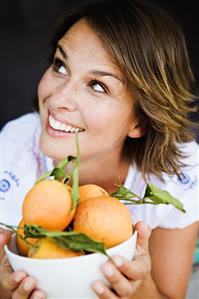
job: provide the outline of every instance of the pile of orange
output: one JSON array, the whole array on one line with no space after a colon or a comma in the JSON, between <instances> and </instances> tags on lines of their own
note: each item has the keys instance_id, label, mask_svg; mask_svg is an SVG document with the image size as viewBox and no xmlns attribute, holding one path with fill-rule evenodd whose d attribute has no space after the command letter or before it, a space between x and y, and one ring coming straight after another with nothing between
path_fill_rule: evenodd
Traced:
<instances>
[{"instance_id":1,"label":"pile of orange","mask_svg":"<svg viewBox=\"0 0 199 299\"><path fill-rule=\"evenodd\" d=\"M71 189L68 185L56 180L52 180L46 179L33 186L26 195L23 202L22 211L23 217L19 224L17 239L17 245L21 255L37 258L56 258L78 256L83 254L69 249L64 249L60 247L51 240L47 238L38 239L32 238L27 239L26 241L22 238L24 234L23 229L24 224L34 224L39 225L48 230L58 230L63 231L67 229L68 225L72 222L74 231L80 232L85 234L93 240L103 242L106 249L123 242L131 237L132 233L132 221L130 212L124 204L118 200L110 196L104 189L97 185L92 184L84 185L79 187L79 200L76 208L72 210L72 196Z\"/></svg>"}]
</instances>

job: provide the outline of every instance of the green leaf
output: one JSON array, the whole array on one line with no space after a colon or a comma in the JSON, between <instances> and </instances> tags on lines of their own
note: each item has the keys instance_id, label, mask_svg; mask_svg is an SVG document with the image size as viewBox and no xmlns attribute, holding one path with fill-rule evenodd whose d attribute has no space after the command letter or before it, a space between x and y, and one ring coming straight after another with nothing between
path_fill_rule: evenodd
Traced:
<instances>
[{"instance_id":1,"label":"green leaf","mask_svg":"<svg viewBox=\"0 0 199 299\"><path fill-rule=\"evenodd\" d=\"M51 175L53 175L56 180L61 180L65 177L65 173L64 169L60 168L56 168L58 167L54 168Z\"/></svg>"},{"instance_id":2,"label":"green leaf","mask_svg":"<svg viewBox=\"0 0 199 299\"><path fill-rule=\"evenodd\" d=\"M24 234L26 238L41 238L45 237L52 238L59 245L64 248L69 248L73 250L79 251L84 250L90 252L99 252L103 254L107 255L104 245L102 242L98 242L81 233L72 231L49 231L42 228L41 226L33 225L26 224L25 226L24 224Z\"/></svg>"},{"instance_id":3,"label":"green leaf","mask_svg":"<svg viewBox=\"0 0 199 299\"><path fill-rule=\"evenodd\" d=\"M147 187L145 191L144 199L150 198L149 199L156 204L170 204L174 206L176 208L183 212L186 212L184 208L183 209L183 204L177 199L171 195L168 191L160 189L152 184L147 184Z\"/></svg>"},{"instance_id":4,"label":"green leaf","mask_svg":"<svg viewBox=\"0 0 199 299\"><path fill-rule=\"evenodd\" d=\"M36 180L35 184L49 177L50 176L54 176L54 179L59 180L59 181L65 178L65 179L69 179L71 175L70 175L66 173L64 168L66 167L68 163L76 159L76 157L70 156L68 156L68 157L62 160L58 163L56 167L51 170L44 173Z\"/></svg>"},{"instance_id":5,"label":"green leaf","mask_svg":"<svg viewBox=\"0 0 199 299\"><path fill-rule=\"evenodd\" d=\"M72 192L73 210L77 206L79 198L79 174L80 156L80 152L78 138L78 134L76 134L76 143L77 155L76 160L73 161L73 165L74 165L72 172L72 178L73 182L72 187Z\"/></svg>"},{"instance_id":6,"label":"green leaf","mask_svg":"<svg viewBox=\"0 0 199 299\"><path fill-rule=\"evenodd\" d=\"M90 252L99 252L106 255L106 252L103 243L95 241L88 237L84 234L80 233L76 233L76 234L66 236L58 237L53 237L53 240L55 240L57 244L64 248L69 248L73 250L78 251L84 250Z\"/></svg>"},{"instance_id":7,"label":"green leaf","mask_svg":"<svg viewBox=\"0 0 199 299\"><path fill-rule=\"evenodd\" d=\"M77 159L75 158L77 157L69 156L67 158L62 160L57 164L57 168L59 168L64 169L70 161L75 160L73 159Z\"/></svg>"},{"instance_id":8,"label":"green leaf","mask_svg":"<svg viewBox=\"0 0 199 299\"><path fill-rule=\"evenodd\" d=\"M121 184L117 185L119 188L116 192L112 193L111 196L119 199L125 200L133 198L139 198L139 196L134 193L130 190L126 188L126 187Z\"/></svg>"},{"instance_id":9,"label":"green leaf","mask_svg":"<svg viewBox=\"0 0 199 299\"><path fill-rule=\"evenodd\" d=\"M72 191L72 195L73 207L71 208L75 209L78 203L79 197L79 188L78 190L79 182L79 172L77 167L76 166L73 170L72 175L73 180Z\"/></svg>"},{"instance_id":10,"label":"green leaf","mask_svg":"<svg viewBox=\"0 0 199 299\"><path fill-rule=\"evenodd\" d=\"M160 189L152 184L147 184L144 197L142 198L141 198L130 190L125 187L121 184L118 185L119 189L116 192L111 194L111 196L124 201L124 204L128 204L126 205L133 204L139 205L142 204L155 204L153 205L162 204L170 204L184 213L185 212L186 212L184 208L183 209L183 204L177 199L171 195L168 191Z\"/></svg>"}]
</instances>

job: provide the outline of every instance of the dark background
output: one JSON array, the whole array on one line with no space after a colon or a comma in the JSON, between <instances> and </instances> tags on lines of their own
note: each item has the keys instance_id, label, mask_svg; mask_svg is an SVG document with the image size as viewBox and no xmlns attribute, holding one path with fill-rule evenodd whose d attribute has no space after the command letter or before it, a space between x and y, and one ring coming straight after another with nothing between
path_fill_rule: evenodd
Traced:
<instances>
[{"instance_id":1,"label":"dark background","mask_svg":"<svg viewBox=\"0 0 199 299\"><path fill-rule=\"evenodd\" d=\"M0 68L0 98L1 102L0 115L0 129L8 121L28 112L32 111L32 100L37 90L37 85L42 75L47 67L47 63L45 53L49 39L54 27L52 27L57 17L63 10L85 0L0 0ZM199 60L198 56L199 50L199 34L198 30L199 26L196 4L194 1L187 1L183 3L179 0L175 1L171 0L155 0L150 2L155 3L169 11L180 23L184 31L186 38L192 66L196 79L197 84L199 87ZM192 116L199 121L199 115L196 114Z\"/></svg>"}]
</instances>

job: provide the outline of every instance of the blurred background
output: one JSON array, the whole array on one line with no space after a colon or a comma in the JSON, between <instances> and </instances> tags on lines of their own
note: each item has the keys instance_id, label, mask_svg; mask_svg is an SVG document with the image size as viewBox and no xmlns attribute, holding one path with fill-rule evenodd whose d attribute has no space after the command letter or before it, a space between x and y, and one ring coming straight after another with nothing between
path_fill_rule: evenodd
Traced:
<instances>
[{"instance_id":1,"label":"blurred background","mask_svg":"<svg viewBox=\"0 0 199 299\"><path fill-rule=\"evenodd\" d=\"M32 110L32 100L37 92L37 85L48 64L47 63L45 54L49 39L54 28L55 21L58 15L65 9L84 1L85 0L0 0L0 35L1 39L0 54L0 63L1 67L0 78L0 97L1 101L0 118L0 130L6 122ZM199 86L199 60L198 56L199 50L198 17L196 5L196 1L186 1L183 3L179 0L151 0L150 2L155 3L169 11L180 23L185 33L191 60L192 67L196 78L197 86ZM199 113L195 113L191 117L195 119L199 122ZM197 133L197 138L199 143L199 133Z\"/></svg>"}]
</instances>

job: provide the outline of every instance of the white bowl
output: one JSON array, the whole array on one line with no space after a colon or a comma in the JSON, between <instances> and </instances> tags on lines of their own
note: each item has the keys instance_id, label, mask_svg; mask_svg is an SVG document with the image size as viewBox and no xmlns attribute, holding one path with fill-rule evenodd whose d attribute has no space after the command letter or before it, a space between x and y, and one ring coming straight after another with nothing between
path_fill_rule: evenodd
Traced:
<instances>
[{"instance_id":1,"label":"white bowl","mask_svg":"<svg viewBox=\"0 0 199 299\"><path fill-rule=\"evenodd\" d=\"M6 244L4 247L10 263L15 271L21 269L25 270L29 275L36 278L38 282L38 288L46 292L48 299L62 299L71 298L92 299L97 297L90 286L93 281L98 280L103 280L108 286L108 282L100 272L100 265L106 261L107 257L100 253L94 253L87 255L76 257L56 259L34 259L18 255L15 243L15 238L13 238L8 247ZM121 255L130 260L133 258L135 247L136 246L137 232L134 232L131 238L120 244L107 250L108 255L111 256L116 254Z\"/></svg>"}]
</instances>

